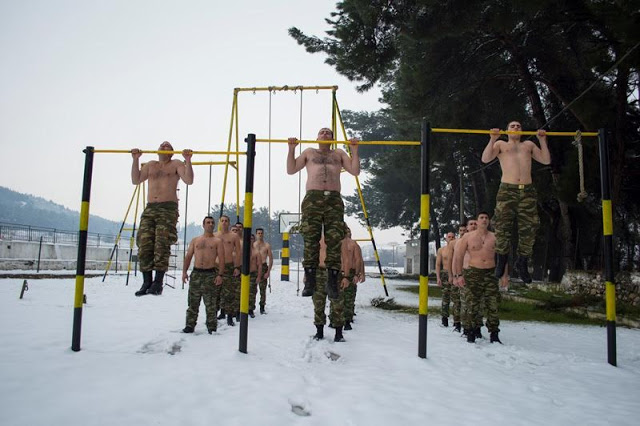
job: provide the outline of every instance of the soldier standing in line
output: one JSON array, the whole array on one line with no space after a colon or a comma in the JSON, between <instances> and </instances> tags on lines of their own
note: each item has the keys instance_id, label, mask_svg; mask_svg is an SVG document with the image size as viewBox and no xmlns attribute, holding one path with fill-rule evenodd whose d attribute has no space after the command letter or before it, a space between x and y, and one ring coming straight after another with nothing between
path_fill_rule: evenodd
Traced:
<instances>
[{"instance_id":1,"label":"soldier standing in line","mask_svg":"<svg viewBox=\"0 0 640 426\"><path fill-rule=\"evenodd\" d=\"M463 331L462 336L467 336L471 327L470 310L467 304L467 300L470 300L470 295L468 294L468 287L460 283L459 277L465 273L463 272L468 271L470 255L468 249L467 249L464 255L463 266L461 270L457 270L453 261L452 262L453 285L460 289L461 309L460 308L461 323ZM467 224L467 232L474 232L477 228L477 219L470 219ZM456 241L454 248L454 257L457 249L458 251L461 246L460 242L461 238ZM479 308L479 316L477 319L477 323L482 323L482 305ZM476 334L476 338L481 338L481 334Z\"/></svg>"},{"instance_id":2,"label":"soldier standing in line","mask_svg":"<svg viewBox=\"0 0 640 426\"><path fill-rule=\"evenodd\" d=\"M448 275L448 282L449 284L454 322L454 331L461 332L461 314L462 310L461 291L460 287L456 286L453 281L453 272ZM449 263L446 267L447 271L453 271L452 266L453 256L458 242L467 231L466 221L464 224L459 225L459 231L458 238L450 242L447 246L451 246L451 253L449 257Z\"/></svg>"},{"instance_id":3,"label":"soldier standing in line","mask_svg":"<svg viewBox=\"0 0 640 426\"><path fill-rule=\"evenodd\" d=\"M496 230L496 251L497 255L496 278L502 277L508 262L508 254L510 249L514 222L518 223L518 258L515 264L515 268L523 282L528 283L532 281L528 269L528 260L532 256L536 233L539 223L537 208L537 198L531 175L532 159L544 165L550 164L551 158L547 143L547 138L545 130L538 130L537 135L540 147L530 140L521 141L521 134L509 134L507 141L499 140L500 130L495 128L491 130L490 139L482 154L482 162L489 163L497 157L500 163L502 174L500 187L497 195L494 219ZM521 124L517 121L511 121L508 125L508 131L518 132L522 130Z\"/></svg>"},{"instance_id":4,"label":"soldier standing in line","mask_svg":"<svg viewBox=\"0 0 640 426\"><path fill-rule=\"evenodd\" d=\"M223 282L221 293L221 304L227 316L227 323L230 327L235 325L233 318L239 310L239 303L236 303L236 293L239 293L240 289L241 244L237 232L230 232L230 220L228 216L222 215L219 220L220 222L220 231L215 235L222 240L224 248L223 252L224 262Z\"/></svg>"},{"instance_id":5,"label":"soldier standing in line","mask_svg":"<svg viewBox=\"0 0 640 426\"><path fill-rule=\"evenodd\" d=\"M260 281L258 279L258 284L260 292L260 300L259 305L261 314L265 314L266 296L268 280L273 264L273 255L271 245L264 240L264 228L256 228L256 234L257 240L253 245L259 254L262 272ZM268 259L268 265L267 262L267 257Z\"/></svg>"},{"instance_id":6,"label":"soldier standing in line","mask_svg":"<svg viewBox=\"0 0 640 426\"><path fill-rule=\"evenodd\" d=\"M499 324L498 309L499 287L498 280L495 276L495 247L496 241L494 233L488 230L490 219L487 212L479 212L477 219L478 227L476 231L465 234L460 241L460 246L454 255L454 263L456 272L463 270L464 253L469 252L469 268L461 275L457 273L455 277L461 286L468 286L469 299L465 301L467 307L470 311L471 329L467 336L467 342L474 343L476 338L476 330L482 326L481 320L478 324L480 305L483 300L487 318L486 325L490 334L490 342L502 343L499 338Z\"/></svg>"},{"instance_id":7,"label":"soldier standing in line","mask_svg":"<svg viewBox=\"0 0 640 426\"><path fill-rule=\"evenodd\" d=\"M342 242L342 248L343 256L342 260L343 270L343 283L346 281L343 292L344 320L344 330L352 330L351 322L353 322L357 285L361 278L361 274L362 256L361 251L358 245L351 237L351 230L345 225L345 237Z\"/></svg>"},{"instance_id":8,"label":"soldier standing in line","mask_svg":"<svg viewBox=\"0 0 640 426\"><path fill-rule=\"evenodd\" d=\"M445 237L447 245L438 249L436 259L436 269L437 285L442 287L442 324L444 327L448 327L449 310L451 299L451 284L449 281L449 269L453 252L455 237L454 232L448 232Z\"/></svg>"},{"instance_id":9,"label":"soldier standing in line","mask_svg":"<svg viewBox=\"0 0 640 426\"><path fill-rule=\"evenodd\" d=\"M142 214L136 240L138 248L138 255L140 270L143 276L143 284L135 296L142 296L148 294L161 295L163 290L163 281L164 275L168 268L171 247L177 240L177 231L176 226L179 213L178 209L177 186L180 179L187 185L193 184L194 176L191 161L192 151L188 149L181 151L185 162L170 159L173 154L158 154L158 161L152 160L145 164L140 169L139 160L142 153L137 147L131 150L132 158L131 181L136 185L148 180L148 202ZM173 151L173 146L166 141L159 146L159 151Z\"/></svg>"},{"instance_id":10,"label":"soldier standing in line","mask_svg":"<svg viewBox=\"0 0 640 426\"><path fill-rule=\"evenodd\" d=\"M340 177L342 168L356 177L360 172L360 163L358 153L358 138L350 139L351 157L342 149L332 149L329 143L320 143L317 149L307 148L296 159L294 150L298 144L297 139L293 137L288 139L287 174L294 174L306 167L307 173L306 194L301 206L302 216L301 233L304 239L304 282L303 297L312 296L316 286L316 271L319 266L319 242L323 233L327 245L326 264L328 277L327 282L327 291L330 297L334 298L338 297L338 280L340 272L341 243L344 236L344 205L340 192L341 188ZM334 141L333 131L327 128L321 128L317 137L317 141Z\"/></svg>"},{"instance_id":11,"label":"soldier standing in line","mask_svg":"<svg viewBox=\"0 0 640 426\"><path fill-rule=\"evenodd\" d=\"M184 260L182 278L183 283L189 280L188 269L195 254L194 267L191 274L188 295L188 308L186 314L186 325L182 332L187 333L193 333L196 325L199 311L200 301L204 301L206 313L206 325L210 335L217 330L217 320L216 313L218 308L217 303L222 283L222 273L224 266L222 261L224 258L222 241L214 235L215 220L210 216L206 216L203 221L204 234L191 240Z\"/></svg>"},{"instance_id":12,"label":"soldier standing in line","mask_svg":"<svg viewBox=\"0 0 640 426\"><path fill-rule=\"evenodd\" d=\"M330 323L334 326L335 330L334 342L345 342L342 332L344 323L344 302L342 296L342 289L347 286L346 278L342 280L336 297L332 297L326 290L326 282L328 278L325 262L327 254L327 246L324 240L324 235L322 235L320 240L319 261L317 272L318 285L314 292L312 299L314 307L314 323L316 330L315 340L320 340L324 338L324 326L326 323L326 316L325 312L327 296L330 302ZM350 265L345 266L350 267Z\"/></svg>"},{"instance_id":13,"label":"soldier standing in line","mask_svg":"<svg viewBox=\"0 0 640 426\"><path fill-rule=\"evenodd\" d=\"M255 318L255 313L257 290L258 285L257 282L261 281L262 271L262 267L260 263L260 257L259 252L255 249L254 245L255 241L255 235L251 234L251 239L250 268L250 285L249 308L249 315L251 318Z\"/></svg>"}]
</instances>

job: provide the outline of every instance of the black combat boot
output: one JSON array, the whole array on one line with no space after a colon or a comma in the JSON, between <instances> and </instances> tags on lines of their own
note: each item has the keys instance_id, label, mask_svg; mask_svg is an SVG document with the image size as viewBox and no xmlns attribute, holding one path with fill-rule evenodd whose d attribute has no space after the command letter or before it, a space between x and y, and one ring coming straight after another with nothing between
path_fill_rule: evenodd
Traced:
<instances>
[{"instance_id":1,"label":"black combat boot","mask_svg":"<svg viewBox=\"0 0 640 426\"><path fill-rule=\"evenodd\" d=\"M265 310L265 304L260 304L260 314L264 314L266 313Z\"/></svg>"},{"instance_id":2,"label":"black combat boot","mask_svg":"<svg viewBox=\"0 0 640 426\"><path fill-rule=\"evenodd\" d=\"M508 254L502 254L496 253L496 261L495 274L496 278L500 278L504 275L505 269L508 263Z\"/></svg>"},{"instance_id":3,"label":"black combat boot","mask_svg":"<svg viewBox=\"0 0 640 426\"><path fill-rule=\"evenodd\" d=\"M342 327L336 327L335 329L335 333L334 342L345 342L345 340L342 333Z\"/></svg>"},{"instance_id":4,"label":"black combat boot","mask_svg":"<svg viewBox=\"0 0 640 426\"><path fill-rule=\"evenodd\" d=\"M490 333L490 343L492 343L496 342L502 344L502 343L499 338L498 333L497 331Z\"/></svg>"},{"instance_id":5,"label":"black combat boot","mask_svg":"<svg viewBox=\"0 0 640 426\"><path fill-rule=\"evenodd\" d=\"M194 327L192 326L188 326L188 325L181 331L184 333L193 333L194 331Z\"/></svg>"},{"instance_id":6,"label":"black combat boot","mask_svg":"<svg viewBox=\"0 0 640 426\"><path fill-rule=\"evenodd\" d=\"M313 338L316 340L322 340L324 337L323 328L325 327L322 325L316 325L316 329L317 329L316 335Z\"/></svg>"},{"instance_id":7,"label":"black combat boot","mask_svg":"<svg viewBox=\"0 0 640 426\"><path fill-rule=\"evenodd\" d=\"M455 322L453 324L454 326L453 330L457 332L461 332L461 323L459 322Z\"/></svg>"},{"instance_id":8,"label":"black combat boot","mask_svg":"<svg viewBox=\"0 0 640 426\"><path fill-rule=\"evenodd\" d=\"M470 343L475 343L476 337L476 336L473 329L470 329L466 337L467 337L467 342Z\"/></svg>"},{"instance_id":9,"label":"black combat boot","mask_svg":"<svg viewBox=\"0 0 640 426\"><path fill-rule=\"evenodd\" d=\"M474 335L476 339L480 339L484 337L482 336L481 331L481 327L476 327L474 331Z\"/></svg>"},{"instance_id":10,"label":"black combat boot","mask_svg":"<svg viewBox=\"0 0 640 426\"><path fill-rule=\"evenodd\" d=\"M316 268L304 267L304 287L302 293L302 297L309 297L313 295L315 291L316 281Z\"/></svg>"},{"instance_id":11,"label":"black combat boot","mask_svg":"<svg viewBox=\"0 0 640 426\"><path fill-rule=\"evenodd\" d=\"M448 317L443 316L442 319L442 326L447 327L448 327Z\"/></svg>"},{"instance_id":12,"label":"black combat boot","mask_svg":"<svg viewBox=\"0 0 640 426\"><path fill-rule=\"evenodd\" d=\"M157 295L161 295L163 291L163 281L165 272L163 271L156 271L155 277L151 286L148 291L149 294Z\"/></svg>"},{"instance_id":13,"label":"black combat boot","mask_svg":"<svg viewBox=\"0 0 640 426\"><path fill-rule=\"evenodd\" d=\"M532 279L529 273L528 266L528 257L520 256L516 263L516 268L521 279L524 283L528 284L532 282Z\"/></svg>"},{"instance_id":14,"label":"black combat boot","mask_svg":"<svg viewBox=\"0 0 640 426\"><path fill-rule=\"evenodd\" d=\"M228 314L227 317L227 324L230 326L235 326L234 319L233 321L233 316L232 314Z\"/></svg>"},{"instance_id":15,"label":"black combat boot","mask_svg":"<svg viewBox=\"0 0 640 426\"><path fill-rule=\"evenodd\" d=\"M142 287L138 290L140 291L135 292L135 296L141 296L146 295L148 291L152 284L152 271L145 271L147 272L142 272L143 278L143 282Z\"/></svg>"},{"instance_id":16,"label":"black combat boot","mask_svg":"<svg viewBox=\"0 0 640 426\"><path fill-rule=\"evenodd\" d=\"M226 318L226 314L224 309L222 309L221 308L220 313L217 318L217 319L222 320L220 319L224 319Z\"/></svg>"},{"instance_id":17,"label":"black combat boot","mask_svg":"<svg viewBox=\"0 0 640 426\"><path fill-rule=\"evenodd\" d=\"M340 271L335 269L328 269L328 277L326 287L326 291L328 298L332 299L336 299L339 297L338 280L340 275Z\"/></svg>"},{"instance_id":18,"label":"black combat boot","mask_svg":"<svg viewBox=\"0 0 640 426\"><path fill-rule=\"evenodd\" d=\"M351 322L349 321L345 321L344 330L352 330Z\"/></svg>"},{"instance_id":19,"label":"black combat boot","mask_svg":"<svg viewBox=\"0 0 640 426\"><path fill-rule=\"evenodd\" d=\"M249 310L249 314L248 312L249 317L254 318L255 318L255 315L253 310Z\"/></svg>"},{"instance_id":20,"label":"black combat boot","mask_svg":"<svg viewBox=\"0 0 640 426\"><path fill-rule=\"evenodd\" d=\"M463 328L463 331L461 335L463 337L467 337L469 334L469 329L467 328Z\"/></svg>"}]
</instances>

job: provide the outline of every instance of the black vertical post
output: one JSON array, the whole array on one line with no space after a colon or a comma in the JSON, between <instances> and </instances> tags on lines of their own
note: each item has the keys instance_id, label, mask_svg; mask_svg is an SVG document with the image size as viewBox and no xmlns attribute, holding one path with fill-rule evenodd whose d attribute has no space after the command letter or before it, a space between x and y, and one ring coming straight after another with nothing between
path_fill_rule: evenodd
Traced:
<instances>
[{"instance_id":1,"label":"black vertical post","mask_svg":"<svg viewBox=\"0 0 640 426\"><path fill-rule=\"evenodd\" d=\"M421 208L420 225L420 267L419 290L419 341L418 356L425 359L427 355L427 336L428 302L428 273L429 251L429 220L430 206L429 183L429 151L431 130L428 122L423 118L421 133L421 197L420 204Z\"/></svg>"},{"instance_id":2,"label":"black vertical post","mask_svg":"<svg viewBox=\"0 0 640 426\"><path fill-rule=\"evenodd\" d=\"M608 363L614 366L617 366L616 345L616 301L614 277L613 248L613 212L610 193L609 148L605 129L599 129L598 135L599 141L599 147L602 201L603 231L603 251L605 267L605 271L604 275L605 281L606 316L607 336L607 347Z\"/></svg>"},{"instance_id":3,"label":"black vertical post","mask_svg":"<svg viewBox=\"0 0 640 426\"><path fill-rule=\"evenodd\" d=\"M290 256L289 245L289 232L284 232L283 235L282 245L281 260L281 281L289 281L289 260Z\"/></svg>"},{"instance_id":4,"label":"black vertical post","mask_svg":"<svg viewBox=\"0 0 640 426\"><path fill-rule=\"evenodd\" d=\"M187 229L188 207L188 203L189 185L186 185L185 196L185 219L184 226L183 247L183 263L186 256L186 252L187 248L186 244L187 234ZM185 284L183 280L182 283L182 288L184 291Z\"/></svg>"},{"instance_id":5,"label":"black vertical post","mask_svg":"<svg viewBox=\"0 0 640 426\"><path fill-rule=\"evenodd\" d=\"M74 301L73 331L72 334L72 351L80 351L81 331L82 313L84 289L84 282L87 240L87 235L89 220L89 210L92 176L94 148L89 146L83 151L85 154L85 162L82 195L78 240L76 283Z\"/></svg>"},{"instance_id":6,"label":"black vertical post","mask_svg":"<svg viewBox=\"0 0 640 426\"><path fill-rule=\"evenodd\" d=\"M39 274L41 256L41 252L43 240L43 236L40 237L39 246L38 256L37 265L37 271Z\"/></svg>"},{"instance_id":7,"label":"black vertical post","mask_svg":"<svg viewBox=\"0 0 640 426\"><path fill-rule=\"evenodd\" d=\"M245 140L247 144L247 156L246 177L245 192L244 215L243 251L242 255L241 282L240 317L239 351L243 353L247 353L248 328L248 315L250 288L250 265L251 245L252 223L253 196L255 158L255 152L256 134L249 134Z\"/></svg>"}]
</instances>

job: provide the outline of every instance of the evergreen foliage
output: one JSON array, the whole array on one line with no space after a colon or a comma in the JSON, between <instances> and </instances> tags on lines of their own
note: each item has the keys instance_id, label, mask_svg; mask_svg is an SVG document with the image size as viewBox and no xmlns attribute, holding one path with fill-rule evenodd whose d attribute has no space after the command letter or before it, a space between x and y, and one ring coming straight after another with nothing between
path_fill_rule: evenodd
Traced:
<instances>
[{"instance_id":1,"label":"evergreen foliage","mask_svg":"<svg viewBox=\"0 0 640 426\"><path fill-rule=\"evenodd\" d=\"M291 28L288 33L311 53L324 52L328 64L366 90L379 83L387 108L375 113L344 112L344 119L350 130L366 139L420 140L420 121L426 116L433 127L482 129L505 128L509 120L520 120L525 129L574 130L594 131L604 127L610 132L610 161L618 266L625 269L637 268L640 261L638 222L640 218L640 187L636 182L640 169L640 107L638 103L640 52L640 10L635 2L620 0L541 1L513 0L446 1L424 0L386 1L343 0L326 21L329 27L324 38L305 34L301 29ZM539 195L541 225L535 249L534 277L558 280L567 268L601 268L601 241L602 230L598 144L595 138L584 138L585 184L589 197L580 203L576 198L579 188L577 151L568 138L549 138L553 164L546 167L535 164L532 173ZM472 216L479 210L493 211L500 174L498 165L486 167L479 161L487 136L434 134L431 150L431 236L439 242L441 233L457 225L460 190L465 198L465 216ZM364 170L371 176L363 188L372 225L384 228L399 225L416 233L419 214L419 149L410 148L365 149L361 149ZM356 196L351 196L347 212L355 212Z\"/></svg>"}]
</instances>

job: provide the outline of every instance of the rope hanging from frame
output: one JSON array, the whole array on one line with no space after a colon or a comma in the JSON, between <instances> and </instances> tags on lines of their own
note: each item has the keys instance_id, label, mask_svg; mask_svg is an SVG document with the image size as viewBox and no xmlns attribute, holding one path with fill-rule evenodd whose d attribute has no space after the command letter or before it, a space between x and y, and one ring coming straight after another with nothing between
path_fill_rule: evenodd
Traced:
<instances>
[{"instance_id":1,"label":"rope hanging from frame","mask_svg":"<svg viewBox=\"0 0 640 426\"><path fill-rule=\"evenodd\" d=\"M577 202L583 202L588 196L587 192L585 191L584 172L583 146L582 141L582 132L579 130L577 130L573 145L577 147L578 151L579 178L580 180L580 191L577 196Z\"/></svg>"}]
</instances>

